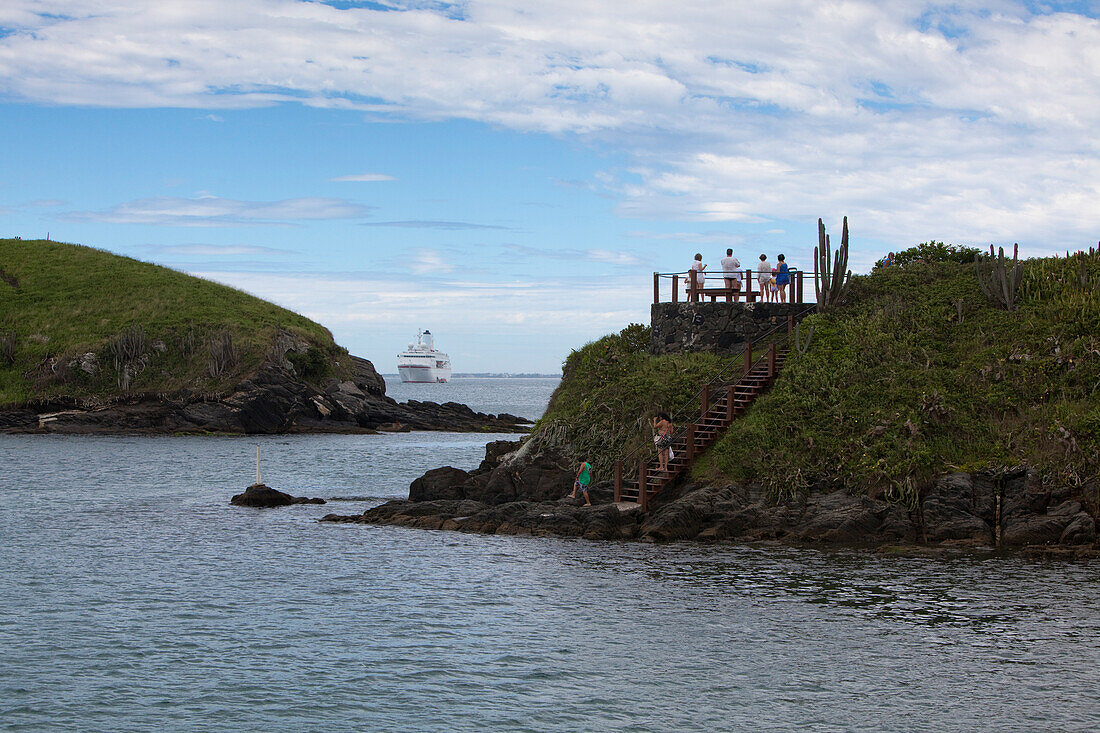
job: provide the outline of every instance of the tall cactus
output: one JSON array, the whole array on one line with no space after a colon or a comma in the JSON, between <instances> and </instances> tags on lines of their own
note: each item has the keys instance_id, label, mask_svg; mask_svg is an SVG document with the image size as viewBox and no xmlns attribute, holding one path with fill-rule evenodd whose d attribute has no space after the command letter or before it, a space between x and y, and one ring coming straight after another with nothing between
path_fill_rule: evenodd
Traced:
<instances>
[{"instance_id":1,"label":"tall cactus","mask_svg":"<svg viewBox=\"0 0 1100 733\"><path fill-rule=\"evenodd\" d=\"M843 222L841 247L832 254L830 238L827 234L823 221L819 217L819 245L814 249L815 271L815 288L819 312L825 311L836 305L844 291L852 273L847 269L849 246L849 238L847 217L844 217Z\"/></svg>"},{"instance_id":2,"label":"tall cactus","mask_svg":"<svg viewBox=\"0 0 1100 733\"><path fill-rule=\"evenodd\" d=\"M1018 243L1014 245L1012 264L1011 269L1007 265L1003 247L999 248L995 259L993 245L991 245L988 260L984 261L980 254L975 254L975 266L979 282L987 298L1005 310L1014 311L1016 294L1022 281L1022 264L1018 260Z\"/></svg>"}]
</instances>

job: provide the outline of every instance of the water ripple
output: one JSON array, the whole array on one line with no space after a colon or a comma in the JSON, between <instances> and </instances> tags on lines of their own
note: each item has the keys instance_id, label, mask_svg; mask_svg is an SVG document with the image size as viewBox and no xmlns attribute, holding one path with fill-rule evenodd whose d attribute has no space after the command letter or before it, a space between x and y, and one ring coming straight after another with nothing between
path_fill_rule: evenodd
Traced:
<instances>
[{"instance_id":1,"label":"water ripple","mask_svg":"<svg viewBox=\"0 0 1100 733\"><path fill-rule=\"evenodd\" d=\"M118 438L0 437L5 462L0 513L0 726L5 730L306 730L601 731L773 729L947 731L988 727L1053 730L1100 729L1097 688L1100 659L1100 572L1095 564L1034 563L1014 557L932 560L770 547L664 545L490 536L316 523L331 508L308 505L256 512L227 506L227 498L249 480L255 443L262 443L270 483L296 494L378 498L342 502L337 511L349 512L403 492L425 465L477 466L489 436L417 435L242 438Z\"/></svg>"}]
</instances>

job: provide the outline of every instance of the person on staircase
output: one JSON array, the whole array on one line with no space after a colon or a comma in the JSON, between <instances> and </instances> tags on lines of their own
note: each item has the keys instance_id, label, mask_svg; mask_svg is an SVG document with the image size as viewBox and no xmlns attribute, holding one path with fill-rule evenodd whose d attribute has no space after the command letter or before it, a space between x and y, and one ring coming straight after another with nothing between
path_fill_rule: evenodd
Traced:
<instances>
[{"instance_id":1,"label":"person on staircase","mask_svg":"<svg viewBox=\"0 0 1100 733\"><path fill-rule=\"evenodd\" d=\"M671 447L673 443L673 427L670 416L664 412L659 412L657 416L653 418L653 426L655 431L654 442L658 452L659 470L663 473L668 473L668 463L670 459Z\"/></svg>"}]
</instances>

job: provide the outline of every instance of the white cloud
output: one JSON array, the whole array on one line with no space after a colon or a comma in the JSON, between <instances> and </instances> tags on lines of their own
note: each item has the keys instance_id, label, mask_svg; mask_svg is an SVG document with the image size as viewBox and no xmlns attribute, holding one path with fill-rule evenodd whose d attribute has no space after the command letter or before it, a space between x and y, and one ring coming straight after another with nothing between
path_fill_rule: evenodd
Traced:
<instances>
[{"instance_id":1,"label":"white cloud","mask_svg":"<svg viewBox=\"0 0 1100 733\"><path fill-rule=\"evenodd\" d=\"M106 210L70 212L62 217L67 220L103 223L120 223L210 227L273 224L282 224L296 221L359 218L367 215L371 208L342 199L317 197L286 199L275 201L245 201L206 195L195 198L157 197L136 200L119 204Z\"/></svg>"},{"instance_id":2,"label":"white cloud","mask_svg":"<svg viewBox=\"0 0 1100 733\"><path fill-rule=\"evenodd\" d=\"M362 174L357 174L340 176L329 179L332 182L380 182L393 181L398 180L394 177L389 175L378 173L364 173Z\"/></svg>"},{"instance_id":3,"label":"white cloud","mask_svg":"<svg viewBox=\"0 0 1100 733\"><path fill-rule=\"evenodd\" d=\"M1067 244L1093 240L1100 225L1100 103L1100 21L1072 11L1031 14L1023 4L1004 0L956 2L778 0L766 3L659 2L605 3L559 0L535 4L503 0L471 0L455 10L435 4L395 3L398 12L281 0L249 0L146 3L135 0L8 0L0 11L0 25L13 32L0 39L0 93L33 102L131 107L243 108L286 102L363 110L373 115L430 120L464 118L525 131L576 134L631 157L638 165L601 181L620 197L624 216L742 222L849 214L863 234L901 243L928 236L965 242L1018 238Z\"/></svg>"},{"instance_id":4,"label":"white cloud","mask_svg":"<svg viewBox=\"0 0 1100 733\"><path fill-rule=\"evenodd\" d=\"M413 272L417 274L424 274L428 273L437 274L443 274L451 272L455 269L454 265L446 261L440 253L436 251L428 249L418 249L413 255L410 267Z\"/></svg>"},{"instance_id":5,"label":"white cloud","mask_svg":"<svg viewBox=\"0 0 1100 733\"><path fill-rule=\"evenodd\" d=\"M490 370L551 371L580 343L623 328L647 314L652 294L646 283L626 274L612 278L576 275L567 278L443 279L429 276L411 277L396 274L264 273L211 270L192 274L227 284L292 309L330 328L338 342L355 354L373 360L382 371L391 369L396 354L417 330L429 324L440 346L453 353L463 342L482 344L488 339L500 340L502 349L469 358L455 368L465 372Z\"/></svg>"},{"instance_id":6,"label":"white cloud","mask_svg":"<svg viewBox=\"0 0 1100 733\"><path fill-rule=\"evenodd\" d=\"M291 250L255 245L223 245L196 243L169 245L149 245L148 249L159 254L207 257L207 256L222 257L249 256L255 255L278 256L289 254L296 254Z\"/></svg>"}]
</instances>

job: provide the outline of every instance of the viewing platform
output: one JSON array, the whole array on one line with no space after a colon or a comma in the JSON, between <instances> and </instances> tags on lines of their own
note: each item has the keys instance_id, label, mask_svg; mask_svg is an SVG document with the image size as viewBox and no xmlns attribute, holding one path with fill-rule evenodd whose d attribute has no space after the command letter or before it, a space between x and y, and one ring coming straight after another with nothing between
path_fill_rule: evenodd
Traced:
<instances>
[{"instance_id":1,"label":"viewing platform","mask_svg":"<svg viewBox=\"0 0 1100 733\"><path fill-rule=\"evenodd\" d=\"M720 298L727 302L764 302L768 300L757 279L758 272L749 268L737 271L741 277L741 289L726 288L726 275L723 271L703 272L705 280L702 287L695 285L691 277L691 271L671 273L653 272L653 303L670 302L675 303L680 302L681 289L683 289L683 302L717 302ZM800 304L808 302L804 299L803 270L789 269L790 282L786 287L786 302L790 304ZM670 298L662 301L662 291L670 292ZM816 296L812 293L810 303L816 302ZM812 284L813 273L809 273ZM779 301L777 293L774 300Z\"/></svg>"}]
</instances>

